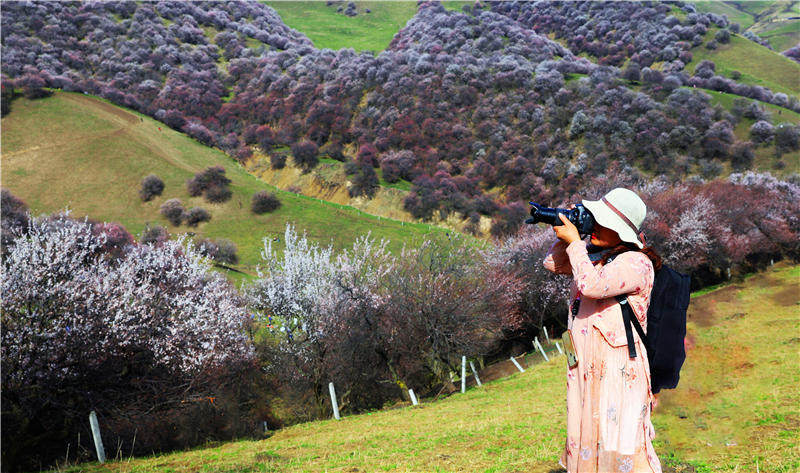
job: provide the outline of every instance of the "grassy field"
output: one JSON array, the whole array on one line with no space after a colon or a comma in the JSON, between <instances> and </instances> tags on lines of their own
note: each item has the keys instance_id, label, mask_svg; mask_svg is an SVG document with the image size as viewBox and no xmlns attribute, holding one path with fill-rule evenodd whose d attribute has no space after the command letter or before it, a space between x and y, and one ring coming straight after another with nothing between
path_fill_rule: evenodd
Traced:
<instances>
[{"instance_id":1,"label":"grassy field","mask_svg":"<svg viewBox=\"0 0 800 473\"><path fill-rule=\"evenodd\" d=\"M83 464L60 469L68 473L89 472L367 472L382 471L415 472L560 472L557 463L565 436L564 358L559 356L549 362L528 366L528 370L438 401L423 400L419 407L403 406L335 420L312 422L283 429L268 438L213 445L191 451L115 461L103 465ZM767 271L694 297L690 307L688 330L689 352L678 389L663 392L653 417L657 433L655 447L667 472L795 472L800 468L800 349L800 310L800 266L777 265ZM533 353L522 364L541 359Z\"/></svg>"},{"instance_id":2,"label":"grassy field","mask_svg":"<svg viewBox=\"0 0 800 473\"><path fill-rule=\"evenodd\" d=\"M774 144L767 146L759 146L754 149L755 155L754 168L768 171L777 176L784 176L800 172L800 150L786 153L780 158L780 162L785 166L779 169L774 166L778 162ZM800 114L790 110L770 104L759 102L771 113L773 124L790 123L800 126ZM732 110L734 101L742 97L726 93L708 90L702 90L711 96L713 104L718 104L728 110ZM743 116L734 129L737 140L744 141L750 140L750 127L757 121ZM725 163L725 173L731 172L729 163Z\"/></svg>"},{"instance_id":3,"label":"grassy field","mask_svg":"<svg viewBox=\"0 0 800 473\"><path fill-rule=\"evenodd\" d=\"M692 49L693 59L685 68L688 73L693 74L698 63L706 59L714 62L716 66L716 74L730 78L733 71L741 72L741 77L737 82L767 87L775 93L782 92L788 95L800 96L800 65L779 54L738 35L732 35L730 44L720 44L716 50L709 50L702 45ZM712 27L706 35L706 41L711 40L718 29Z\"/></svg>"},{"instance_id":4,"label":"grassy field","mask_svg":"<svg viewBox=\"0 0 800 473\"><path fill-rule=\"evenodd\" d=\"M795 1L743 1L735 2L711 1L693 2L699 12L710 12L727 16L731 22L740 24L742 33L748 30L767 40L775 51L779 52L787 49L800 42L800 21L791 18L800 16L800 4Z\"/></svg>"},{"instance_id":5,"label":"grassy field","mask_svg":"<svg viewBox=\"0 0 800 473\"><path fill-rule=\"evenodd\" d=\"M367 51L380 52L387 47L396 33L416 14L417 6L415 1L355 1L358 14L351 18L336 10L341 6L345 10L349 2L335 1L329 6L326 1L267 1L266 3L277 11L284 23L308 36L316 47L333 49L352 48L357 51ZM366 13L366 9L370 9L370 13Z\"/></svg>"},{"instance_id":6,"label":"grassy field","mask_svg":"<svg viewBox=\"0 0 800 473\"><path fill-rule=\"evenodd\" d=\"M418 242L428 233L446 231L432 226L379 218L348 206L334 204L280 190L256 178L222 152L205 146L143 115L117 107L97 98L71 93L59 92L50 98L33 101L20 98L12 104L12 112L2 120L2 185L27 203L34 214L49 213L70 208L74 216L88 216L95 220L120 222L137 237L148 222L165 226L172 234L191 232L210 238L228 238L238 246L240 262L236 269L252 274L260 260L263 237L282 238L286 222L293 223L313 240L340 248L349 247L357 236L371 232L374 237L390 240L390 250L397 251L406 243ZM222 164L232 182L233 198L224 204L208 204L200 197L189 197L184 182L202 169L215 164ZM159 206L169 198L179 198L187 209L196 205L205 208L212 214L212 219L196 228L171 226L159 213ZM283 206L271 214L255 215L250 210L251 196L260 189L277 192ZM152 172L165 182L164 194L149 202L142 202L138 196L141 179Z\"/></svg>"}]
</instances>

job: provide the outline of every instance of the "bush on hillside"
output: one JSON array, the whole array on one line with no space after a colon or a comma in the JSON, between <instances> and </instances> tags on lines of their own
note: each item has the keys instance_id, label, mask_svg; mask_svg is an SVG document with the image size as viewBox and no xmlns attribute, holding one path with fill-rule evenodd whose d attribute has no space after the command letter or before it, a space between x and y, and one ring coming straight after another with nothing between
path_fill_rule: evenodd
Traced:
<instances>
[{"instance_id":1,"label":"bush on hillside","mask_svg":"<svg viewBox=\"0 0 800 473\"><path fill-rule=\"evenodd\" d=\"M228 187L232 181L225 176L225 169L221 166L210 166L202 172L196 173L194 177L186 181L187 190L192 197L204 195L205 200L211 203L220 203L228 200L232 197L232 192Z\"/></svg>"},{"instance_id":2,"label":"bush on hillside","mask_svg":"<svg viewBox=\"0 0 800 473\"><path fill-rule=\"evenodd\" d=\"M302 168L307 171L313 168L319 163L318 146L312 141L305 140L292 144L291 151L295 162L297 166Z\"/></svg>"},{"instance_id":3,"label":"bush on hillside","mask_svg":"<svg viewBox=\"0 0 800 473\"><path fill-rule=\"evenodd\" d=\"M251 203L251 211L257 214L262 214L274 211L281 207L281 203L276 194L268 191L259 191L253 195Z\"/></svg>"},{"instance_id":4,"label":"bush on hillside","mask_svg":"<svg viewBox=\"0 0 800 473\"><path fill-rule=\"evenodd\" d=\"M148 244L158 246L169 240L169 233L165 227L158 225L151 225L147 223L139 239L139 244Z\"/></svg>"},{"instance_id":5,"label":"bush on hillside","mask_svg":"<svg viewBox=\"0 0 800 473\"><path fill-rule=\"evenodd\" d=\"M92 234L101 238L102 242L100 250L111 258L121 258L127 253L129 248L136 242L131 234L125 227L118 223L92 223Z\"/></svg>"},{"instance_id":6,"label":"bush on hillside","mask_svg":"<svg viewBox=\"0 0 800 473\"><path fill-rule=\"evenodd\" d=\"M153 174L146 176L142 181L139 193L140 198L144 201L149 201L163 192L164 188L164 182L157 176Z\"/></svg>"},{"instance_id":7,"label":"bush on hillside","mask_svg":"<svg viewBox=\"0 0 800 473\"><path fill-rule=\"evenodd\" d=\"M782 123L775 128L774 141L775 139L776 154L779 156L785 153L800 149L800 126L795 126L788 123Z\"/></svg>"},{"instance_id":8,"label":"bush on hillside","mask_svg":"<svg viewBox=\"0 0 800 473\"><path fill-rule=\"evenodd\" d=\"M750 137L753 142L759 144L766 144L771 141L775 133L775 129L768 121L760 120L752 125L750 128Z\"/></svg>"},{"instance_id":9,"label":"bush on hillside","mask_svg":"<svg viewBox=\"0 0 800 473\"><path fill-rule=\"evenodd\" d=\"M26 232L28 227L29 219L29 211L27 205L24 201L15 196L7 189L0 190L0 252L3 256L7 255L8 248L12 244L13 240Z\"/></svg>"},{"instance_id":10,"label":"bush on hillside","mask_svg":"<svg viewBox=\"0 0 800 473\"><path fill-rule=\"evenodd\" d=\"M286 154L282 153L275 152L270 154L270 163L271 169L278 170L285 168L287 158Z\"/></svg>"},{"instance_id":11,"label":"bush on hillside","mask_svg":"<svg viewBox=\"0 0 800 473\"><path fill-rule=\"evenodd\" d=\"M205 189L204 196L206 201L210 203L222 203L228 201L232 196L232 191L226 186L212 185Z\"/></svg>"},{"instance_id":12,"label":"bush on hillside","mask_svg":"<svg viewBox=\"0 0 800 473\"><path fill-rule=\"evenodd\" d=\"M186 211L179 199L169 199L161 205L160 212L172 225L179 226L184 220Z\"/></svg>"},{"instance_id":13,"label":"bush on hillside","mask_svg":"<svg viewBox=\"0 0 800 473\"><path fill-rule=\"evenodd\" d=\"M345 171L348 175L350 180L350 185L348 188L348 193L350 197L355 197L364 196L368 198L373 198L379 187L379 180L372 165L362 163L348 162L345 166Z\"/></svg>"},{"instance_id":14,"label":"bush on hillside","mask_svg":"<svg viewBox=\"0 0 800 473\"><path fill-rule=\"evenodd\" d=\"M186 224L192 227L196 226L200 223L206 222L211 220L211 216L208 211L200 207L193 207L185 213L184 220Z\"/></svg>"},{"instance_id":15,"label":"bush on hillside","mask_svg":"<svg viewBox=\"0 0 800 473\"><path fill-rule=\"evenodd\" d=\"M202 255L207 257L218 263L225 264L238 264L237 247L233 242L227 239L213 239L198 238L194 240L194 244L197 249Z\"/></svg>"},{"instance_id":16,"label":"bush on hillside","mask_svg":"<svg viewBox=\"0 0 800 473\"><path fill-rule=\"evenodd\" d=\"M755 157L753 150L753 144L748 141L746 142L737 142L731 147L730 156L731 165L734 170L738 172L744 171L749 169L752 167Z\"/></svg>"}]
</instances>

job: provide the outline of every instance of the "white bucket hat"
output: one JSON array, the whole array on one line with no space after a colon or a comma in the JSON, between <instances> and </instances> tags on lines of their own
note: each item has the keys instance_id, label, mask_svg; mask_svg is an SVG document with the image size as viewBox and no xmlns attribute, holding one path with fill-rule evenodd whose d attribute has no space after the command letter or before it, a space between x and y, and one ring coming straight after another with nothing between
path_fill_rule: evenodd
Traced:
<instances>
[{"instance_id":1,"label":"white bucket hat","mask_svg":"<svg viewBox=\"0 0 800 473\"><path fill-rule=\"evenodd\" d=\"M635 244L640 249L644 247L645 237L640 231L641 225L645 218L647 211L646 205L637 194L630 190L623 188L616 188L606 194L601 200L595 201L582 200L582 204L591 212L596 222L600 225L615 231L622 241Z\"/></svg>"}]
</instances>

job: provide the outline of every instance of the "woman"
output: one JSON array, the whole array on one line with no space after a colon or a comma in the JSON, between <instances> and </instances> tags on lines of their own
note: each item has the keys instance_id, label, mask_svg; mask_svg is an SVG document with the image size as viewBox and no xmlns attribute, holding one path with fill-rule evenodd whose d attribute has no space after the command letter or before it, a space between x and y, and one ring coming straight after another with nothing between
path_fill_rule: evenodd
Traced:
<instances>
[{"instance_id":1,"label":"woman","mask_svg":"<svg viewBox=\"0 0 800 473\"><path fill-rule=\"evenodd\" d=\"M641 325L646 330L646 317L655 270L660 268L660 258L652 249L644 245L644 237L639 231L646 214L646 206L635 192L617 187L598 201L583 201L583 205L591 212L596 222L589 246L582 241L577 229L565 216L560 215L563 225L553 227L558 240L545 258L544 266L552 272L572 275L568 329L571 335L578 362L567 370L567 441L560 463L570 473L595 472L661 472L661 465L651 444L655 434L650 418L651 410L655 400L650 388L650 372L644 345L634 331L637 358L629 358L621 309L614 296L625 294Z\"/></svg>"}]
</instances>

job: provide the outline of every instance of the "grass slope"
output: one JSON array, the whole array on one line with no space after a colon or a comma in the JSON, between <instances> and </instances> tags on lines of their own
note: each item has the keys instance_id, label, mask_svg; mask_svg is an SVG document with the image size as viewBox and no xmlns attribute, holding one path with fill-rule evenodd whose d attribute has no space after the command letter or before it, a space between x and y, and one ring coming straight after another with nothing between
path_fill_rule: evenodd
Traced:
<instances>
[{"instance_id":1,"label":"grass slope","mask_svg":"<svg viewBox=\"0 0 800 473\"><path fill-rule=\"evenodd\" d=\"M69 207L75 216L88 216L95 220L120 222L137 237L148 222L165 226L173 233L193 232L209 238L228 238L238 246L240 262L238 269L252 274L259 263L263 237L282 238L286 222L293 222L300 231L306 231L311 239L340 248L349 247L356 236L371 232L374 237L390 240L390 250L397 251L405 244L422 239L427 233L441 231L435 227L378 218L347 206L332 204L277 189L259 180L222 152L205 146L143 115L114 106L100 99L73 93L57 92L53 97L32 101L20 98L12 104L12 112L2 120L2 186L24 200L35 214L55 212ZM233 198L224 204L208 204L201 197L191 198L186 191L185 181L201 170L216 164L222 164L232 182ZM212 214L212 219L196 228L171 226L159 213L159 206L169 198L179 198L187 209L196 205L205 208ZM255 215L250 210L251 196L260 189L277 192L283 206L271 214ZM165 183L164 194L149 202L140 201L138 192L142 178L151 173L158 175Z\"/></svg>"},{"instance_id":2,"label":"grass slope","mask_svg":"<svg viewBox=\"0 0 800 473\"><path fill-rule=\"evenodd\" d=\"M84 464L62 469L67 472L338 472L408 471L419 472L559 472L557 461L565 436L564 358L557 357L521 372L436 402L424 400L420 407L405 407L298 425L278 431L269 439L225 443L189 451L101 464ZM800 319L800 266L776 266L768 271L694 297L690 308L688 329L691 346L678 389L664 393L653 417L657 433L655 447L667 472L788 472L800 469L800 392L796 389L800 380L800 335L797 330Z\"/></svg>"},{"instance_id":3,"label":"grass slope","mask_svg":"<svg viewBox=\"0 0 800 473\"><path fill-rule=\"evenodd\" d=\"M396 33L416 14L417 8L416 1L356 1L358 16L350 17L336 11L340 6L345 10L349 2L335 1L329 6L326 1L266 1L265 3L277 11L284 23L308 36L316 47L320 49L327 48L335 50L346 48L352 48L357 51L369 51L380 52L387 47ZM366 13L366 9L370 9L371 13Z\"/></svg>"},{"instance_id":4,"label":"grass slope","mask_svg":"<svg viewBox=\"0 0 800 473\"><path fill-rule=\"evenodd\" d=\"M684 69L692 76L698 63L706 59L714 62L716 67L716 74L731 78L732 71L740 71L741 77L737 82L767 87L775 93L782 92L791 96L800 96L800 65L785 57L739 35L732 35L730 44L720 44L716 50L709 50L702 45L692 49L693 59ZM718 28L711 27L705 37L706 42L712 39Z\"/></svg>"},{"instance_id":5,"label":"grass slope","mask_svg":"<svg viewBox=\"0 0 800 473\"><path fill-rule=\"evenodd\" d=\"M703 1L694 3L698 11L715 13L727 16L732 23L739 23L743 32L748 30L767 40L775 51L780 52L790 48L800 41L800 23L797 19L800 15L800 4L795 1Z\"/></svg>"}]
</instances>

